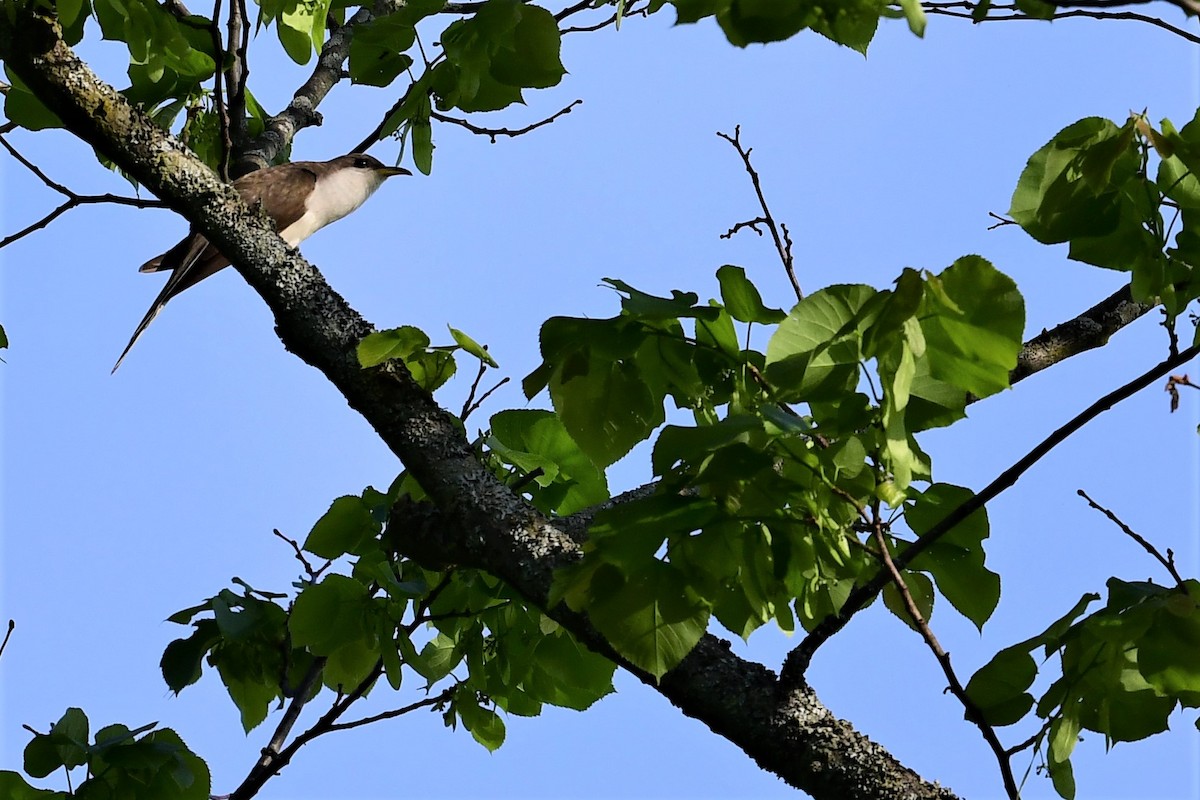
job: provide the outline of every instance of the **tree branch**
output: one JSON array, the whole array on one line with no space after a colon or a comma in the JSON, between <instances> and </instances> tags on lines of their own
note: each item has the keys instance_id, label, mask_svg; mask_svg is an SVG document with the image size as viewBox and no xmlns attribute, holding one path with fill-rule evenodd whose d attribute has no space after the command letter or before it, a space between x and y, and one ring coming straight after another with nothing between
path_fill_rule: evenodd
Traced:
<instances>
[{"instance_id":1,"label":"tree branch","mask_svg":"<svg viewBox=\"0 0 1200 800\"><path fill-rule=\"evenodd\" d=\"M922 4L922 8L930 15L938 15L971 20L975 23L1019 20L1032 21L1045 21L1021 12L1016 4L994 4L990 6L988 15L976 20L971 12L977 5L970 0L955 0L951 2L928 2ZM1153 25L1194 43L1200 44L1200 36L1170 24L1159 18L1131 11L1113 12L1086 9L1056 12L1051 19L1082 18L1136 21ZM990 13L994 11L1009 12L1002 16ZM892 6L899 11L899 5Z\"/></svg>"},{"instance_id":2,"label":"tree branch","mask_svg":"<svg viewBox=\"0 0 1200 800\"><path fill-rule=\"evenodd\" d=\"M68 210L81 205L107 203L144 208L161 208L166 206L159 201L119 196L108 193L101 195L79 195L63 185L52 180L41 170L18 151L0 133L0 144L18 161L50 188L68 198L47 215L16 233L0 239L0 249L21 239L33 232L44 228Z\"/></svg>"},{"instance_id":3,"label":"tree branch","mask_svg":"<svg viewBox=\"0 0 1200 800\"><path fill-rule=\"evenodd\" d=\"M477 126L465 119L449 116L433 110L430 115L432 119L462 127L474 134L488 136L494 145L498 136L517 137L552 123L561 117L571 112L574 107L583 103L583 99L578 99L548 117L519 129L497 128L489 128Z\"/></svg>"},{"instance_id":4,"label":"tree branch","mask_svg":"<svg viewBox=\"0 0 1200 800\"><path fill-rule=\"evenodd\" d=\"M1162 555L1154 545L1133 530L1115 515L1112 511L1097 504L1082 488L1076 492L1094 509L1102 513L1152 556L1161 563L1175 581L1177 585L1182 586L1184 580L1175 565L1173 554L1168 548L1167 556Z\"/></svg>"},{"instance_id":5,"label":"tree branch","mask_svg":"<svg viewBox=\"0 0 1200 800\"><path fill-rule=\"evenodd\" d=\"M737 125L733 135L717 132L718 136L731 144L740 156L754 188L763 215L753 220L737 223L725 234L721 238L729 239L742 228L751 228L761 236L758 224L764 224L771 234L776 250L796 295L798 301L803 300L803 293L795 272L792 251L792 241L786 225L777 225L765 199L759 175L752 165L750 157L753 148L744 148L740 140L740 125Z\"/></svg>"},{"instance_id":6,"label":"tree branch","mask_svg":"<svg viewBox=\"0 0 1200 800\"><path fill-rule=\"evenodd\" d=\"M1019 353L1017 366L1009 375L1012 384L1075 355L1104 346L1112 335L1151 310L1154 306L1133 301L1129 287L1125 286L1110 296L1076 317L1041 333L1026 342Z\"/></svg>"},{"instance_id":7,"label":"tree branch","mask_svg":"<svg viewBox=\"0 0 1200 800\"><path fill-rule=\"evenodd\" d=\"M909 617L940 665L951 692L963 706L968 720L977 726L997 760L1005 790L1009 800L1019 800L1020 793L1012 772L1009 755L1000 742L993 727L986 721L980 709L968 695L952 666L949 653L944 650L916 604L899 568L895 564L883 532L883 522L879 512L879 501L875 501L872 516L872 533L888 576L899 592Z\"/></svg>"}]
</instances>

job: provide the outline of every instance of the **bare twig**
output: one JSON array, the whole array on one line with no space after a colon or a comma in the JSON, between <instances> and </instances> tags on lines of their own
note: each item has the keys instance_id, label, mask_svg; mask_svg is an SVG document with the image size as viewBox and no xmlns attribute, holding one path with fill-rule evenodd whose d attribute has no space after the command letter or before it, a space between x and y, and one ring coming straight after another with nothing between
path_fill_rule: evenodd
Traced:
<instances>
[{"instance_id":1,"label":"bare twig","mask_svg":"<svg viewBox=\"0 0 1200 800\"><path fill-rule=\"evenodd\" d=\"M314 568L304 555L302 549L297 541L286 536L277 529L273 529L273 534L291 546L294 552L294 556L302 565L311 580L316 581L320 576L333 562L328 560L323 566L318 569Z\"/></svg>"},{"instance_id":2,"label":"bare twig","mask_svg":"<svg viewBox=\"0 0 1200 800\"><path fill-rule=\"evenodd\" d=\"M1015 20L1038 21L1038 18L1029 16L1020 11L1015 4L993 4L989 9L989 14L979 20L975 20L971 12L977 4L968 0L956 0L952 2L929 2L921 5L928 14L983 22L1011 21ZM1194 43L1200 44L1200 36L1172 25L1156 17L1128 11L1116 12L1077 9L1070 11L1062 11L1055 13L1052 19L1082 18L1136 21L1153 25ZM1001 16L992 14L996 11L1008 12Z\"/></svg>"},{"instance_id":3,"label":"bare twig","mask_svg":"<svg viewBox=\"0 0 1200 800\"><path fill-rule=\"evenodd\" d=\"M268 769L281 751L288 736L298 720L300 714L308 701L309 691L323 670L326 661L325 657L317 657L313 661L300 683L296 688L287 707L268 744L263 748L261 756L256 768Z\"/></svg>"},{"instance_id":4,"label":"bare twig","mask_svg":"<svg viewBox=\"0 0 1200 800\"><path fill-rule=\"evenodd\" d=\"M476 393L488 366L484 361L480 360L477 373L472 383L459 418L465 421L471 412Z\"/></svg>"},{"instance_id":5,"label":"bare twig","mask_svg":"<svg viewBox=\"0 0 1200 800\"><path fill-rule=\"evenodd\" d=\"M645 17L649 16L648 5L636 8L631 3L621 15L614 13L603 21L592 25L568 27L560 29L560 35L584 32L594 32L610 26L619 26L619 22L632 17Z\"/></svg>"},{"instance_id":6,"label":"bare twig","mask_svg":"<svg viewBox=\"0 0 1200 800\"><path fill-rule=\"evenodd\" d=\"M388 711L350 722L331 724L326 732L351 729L376 722L397 717L425 707L442 705L450 699L462 683L455 683L437 695L421 700L400 708Z\"/></svg>"},{"instance_id":7,"label":"bare twig","mask_svg":"<svg viewBox=\"0 0 1200 800\"><path fill-rule=\"evenodd\" d=\"M489 389L484 392L468 411L471 412L478 410L487 399L497 390L510 381L510 377L506 376Z\"/></svg>"},{"instance_id":8,"label":"bare twig","mask_svg":"<svg viewBox=\"0 0 1200 800\"><path fill-rule=\"evenodd\" d=\"M556 22L561 22L565 19L575 14L593 7L593 0L578 0L580 1L570 6L555 14L554 17Z\"/></svg>"},{"instance_id":9,"label":"bare twig","mask_svg":"<svg viewBox=\"0 0 1200 800\"><path fill-rule=\"evenodd\" d=\"M1133 530L1110 510L1099 505L1082 489L1078 489L1076 494L1086 500L1089 506L1102 513L1159 562L1168 572L1178 585L1182 585L1184 580L1175 565L1172 551L1168 550L1168 556L1163 556L1152 543Z\"/></svg>"},{"instance_id":10,"label":"bare twig","mask_svg":"<svg viewBox=\"0 0 1200 800\"><path fill-rule=\"evenodd\" d=\"M0 657L2 657L3 653L7 646L11 636L15 628L15 622L13 619L9 619L7 626L7 630L2 642L0 642Z\"/></svg>"},{"instance_id":11,"label":"bare twig","mask_svg":"<svg viewBox=\"0 0 1200 800\"><path fill-rule=\"evenodd\" d=\"M220 150L217 165L217 173L225 183L230 180L229 165L232 148L229 126L229 117L225 102L225 49L220 30L220 17L222 6L222 0L214 0L213 12L209 28L209 32L214 52L215 65L213 80L213 93L214 109L218 122L218 139Z\"/></svg>"},{"instance_id":12,"label":"bare twig","mask_svg":"<svg viewBox=\"0 0 1200 800\"><path fill-rule=\"evenodd\" d=\"M1012 772L1008 754L1000 742L993 728L984 718L981 710L967 694L963 685L953 669L949 655L940 644L915 602L901 572L894 562L884 535L882 521L879 514L879 501L875 501L873 509L873 536L879 549L879 555L890 578L900 594L909 617L940 665L949 685L950 690L963 706L967 719L978 727L984 739L995 755L1007 796L1012 800L1019 800L1019 791Z\"/></svg>"},{"instance_id":13,"label":"bare twig","mask_svg":"<svg viewBox=\"0 0 1200 800\"><path fill-rule=\"evenodd\" d=\"M552 123L561 117L571 112L574 107L583 103L582 99L577 99L567 106L548 117L519 129L497 128L489 128L474 125L465 119L449 116L436 111L431 112L430 117L444 123L454 124L467 130L474 134L488 136L493 145L499 136L515 137L523 135Z\"/></svg>"},{"instance_id":14,"label":"bare twig","mask_svg":"<svg viewBox=\"0 0 1200 800\"><path fill-rule=\"evenodd\" d=\"M1013 220L989 211L988 216L998 221L988 227L987 230L991 231L1005 226L1018 224Z\"/></svg>"},{"instance_id":15,"label":"bare twig","mask_svg":"<svg viewBox=\"0 0 1200 800\"><path fill-rule=\"evenodd\" d=\"M975 495L957 507L905 549L895 562L903 568L932 544L1015 483L1023 474L1043 457L1089 422L1118 403L1150 385L1180 365L1200 355L1200 346L1194 346L1154 366L1138 377L1097 400L1047 437ZM891 578L881 569L874 577L851 592L839 611L819 622L787 657L780 675L781 684L786 687L800 686L812 657L820 646L839 631L878 594Z\"/></svg>"},{"instance_id":16,"label":"bare twig","mask_svg":"<svg viewBox=\"0 0 1200 800\"><path fill-rule=\"evenodd\" d=\"M749 227L762 235L756 225L760 223L765 225L770 232L779 256L795 292L798 301L803 299L803 293L795 272L792 251L792 242L786 228L781 232L770 211L763 192L759 175L752 165L750 156L753 148L744 148L740 140L740 124L731 136L718 130L717 135L731 144L739 154L749 175L763 214L754 220L736 224L721 238L729 238L743 227Z\"/></svg>"},{"instance_id":17,"label":"bare twig","mask_svg":"<svg viewBox=\"0 0 1200 800\"><path fill-rule=\"evenodd\" d=\"M68 210L82 205L108 203L143 208L166 208L165 204L160 201L114 195L110 193L102 195L79 195L63 185L54 181L21 154L0 133L0 144L19 162L43 182L43 184L67 198L64 202L47 215L18 232L0 240L0 249L36 231L44 228Z\"/></svg>"}]
</instances>

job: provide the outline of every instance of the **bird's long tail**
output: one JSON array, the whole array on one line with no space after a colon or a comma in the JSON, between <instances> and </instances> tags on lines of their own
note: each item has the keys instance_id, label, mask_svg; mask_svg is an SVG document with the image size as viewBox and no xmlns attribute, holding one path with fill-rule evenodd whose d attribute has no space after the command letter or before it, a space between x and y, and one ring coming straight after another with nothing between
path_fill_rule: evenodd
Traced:
<instances>
[{"instance_id":1,"label":"bird's long tail","mask_svg":"<svg viewBox=\"0 0 1200 800\"><path fill-rule=\"evenodd\" d=\"M171 298L196 281L188 281L199 258L207 246L207 241L202 237L196 236L183 257L173 268L172 273L135 330L131 338L114 365L110 374L114 374L139 338L161 310ZM178 246L167 252L172 253L177 250Z\"/></svg>"}]
</instances>

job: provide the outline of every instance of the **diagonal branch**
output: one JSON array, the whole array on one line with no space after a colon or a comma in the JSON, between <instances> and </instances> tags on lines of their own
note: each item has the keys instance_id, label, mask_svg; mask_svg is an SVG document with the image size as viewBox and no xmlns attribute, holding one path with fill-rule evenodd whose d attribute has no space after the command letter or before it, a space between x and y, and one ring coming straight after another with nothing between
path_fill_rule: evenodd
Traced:
<instances>
[{"instance_id":1,"label":"diagonal branch","mask_svg":"<svg viewBox=\"0 0 1200 800\"><path fill-rule=\"evenodd\" d=\"M1009 800L1019 800L1020 792L1012 772L1009 753L1004 749L993 728L985 719L978 705L970 698L952 666L949 653L942 647L914 600L900 570L895 563L883 532L883 521L879 514L879 504L876 500L872 516L872 533L888 576L899 592L909 617L940 665L946 678L951 692L963 706L968 720L979 728L984 739L993 752L999 767L1004 787Z\"/></svg>"}]
</instances>

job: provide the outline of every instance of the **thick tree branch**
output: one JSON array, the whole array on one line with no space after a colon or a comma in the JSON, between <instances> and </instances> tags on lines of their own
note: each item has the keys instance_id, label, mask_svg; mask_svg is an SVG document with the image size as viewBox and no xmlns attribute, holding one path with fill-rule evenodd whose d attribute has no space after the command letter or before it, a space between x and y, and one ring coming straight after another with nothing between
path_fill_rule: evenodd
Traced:
<instances>
[{"instance_id":1,"label":"thick tree branch","mask_svg":"<svg viewBox=\"0 0 1200 800\"><path fill-rule=\"evenodd\" d=\"M1075 355L1104 346L1112 335L1151 310L1154 306L1136 302L1132 299L1129 287L1125 286L1080 315L1038 335L1026 342L1019 354L1017 367L1010 373L1010 382L1014 383Z\"/></svg>"},{"instance_id":2,"label":"thick tree branch","mask_svg":"<svg viewBox=\"0 0 1200 800\"><path fill-rule=\"evenodd\" d=\"M64 44L52 18L23 9L12 16L0 14L0 56L63 121L69 130L92 144L188 218L225 254L274 312L278 334L287 348L322 371L368 421L430 496L444 522L437 530L457 533L446 545L503 578L531 601L545 603L553 570L580 557L579 545L501 484L476 458L452 416L439 408L402 367L391 363L366 371L358 365L354 347L373 328L327 285L316 270L281 241L264 219L249 212L234 191L102 81ZM952 798L950 791L928 783L830 713L802 681L780 692L773 671L736 657L721 640L708 635L687 658L656 685L643 673L637 673L681 709L738 745L760 765L816 797L852 800L883 797ZM607 650L584 619L560 607L552 612L583 640Z\"/></svg>"}]
</instances>

